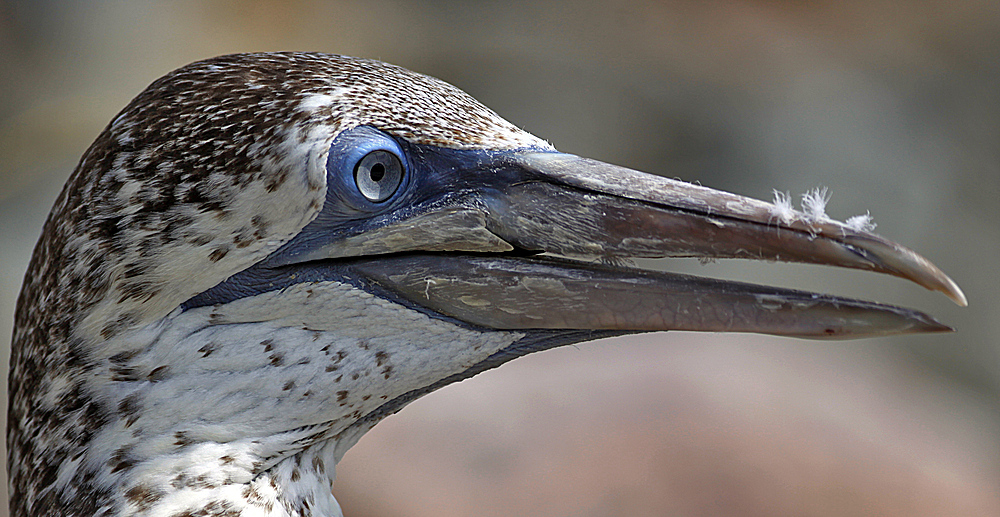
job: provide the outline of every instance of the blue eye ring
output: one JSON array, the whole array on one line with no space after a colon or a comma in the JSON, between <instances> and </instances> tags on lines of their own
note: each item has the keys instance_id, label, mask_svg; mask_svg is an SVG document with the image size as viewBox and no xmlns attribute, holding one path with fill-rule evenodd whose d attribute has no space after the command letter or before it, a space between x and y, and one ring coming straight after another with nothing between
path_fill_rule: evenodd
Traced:
<instances>
[{"instance_id":1,"label":"blue eye ring","mask_svg":"<svg viewBox=\"0 0 1000 517\"><path fill-rule=\"evenodd\" d=\"M332 142L327 160L328 202L347 206L362 212L378 211L400 196L409 183L408 164L402 147L393 137L371 126L359 126L343 132Z\"/></svg>"}]
</instances>

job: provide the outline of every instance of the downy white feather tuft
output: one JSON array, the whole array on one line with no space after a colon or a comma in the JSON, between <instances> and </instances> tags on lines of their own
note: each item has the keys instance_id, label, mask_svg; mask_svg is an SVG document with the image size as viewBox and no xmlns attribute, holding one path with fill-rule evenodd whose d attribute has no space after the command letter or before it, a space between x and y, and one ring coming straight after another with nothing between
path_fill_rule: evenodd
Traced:
<instances>
[{"instance_id":1,"label":"downy white feather tuft","mask_svg":"<svg viewBox=\"0 0 1000 517\"><path fill-rule=\"evenodd\" d=\"M786 192L782 192L773 188L774 197L772 201L771 213L771 217L783 223L788 224L799 218L799 215L793 207L790 195Z\"/></svg>"},{"instance_id":2,"label":"downy white feather tuft","mask_svg":"<svg viewBox=\"0 0 1000 517\"><path fill-rule=\"evenodd\" d=\"M830 198L829 190L825 187L818 187L809 191L802 195L801 205L805 221L811 224L814 224L831 220L825 213L826 206Z\"/></svg>"},{"instance_id":3,"label":"downy white feather tuft","mask_svg":"<svg viewBox=\"0 0 1000 517\"><path fill-rule=\"evenodd\" d=\"M862 232L872 232L877 226L869 212L866 211L866 213L850 217L844 223L847 227L855 231Z\"/></svg>"}]
</instances>

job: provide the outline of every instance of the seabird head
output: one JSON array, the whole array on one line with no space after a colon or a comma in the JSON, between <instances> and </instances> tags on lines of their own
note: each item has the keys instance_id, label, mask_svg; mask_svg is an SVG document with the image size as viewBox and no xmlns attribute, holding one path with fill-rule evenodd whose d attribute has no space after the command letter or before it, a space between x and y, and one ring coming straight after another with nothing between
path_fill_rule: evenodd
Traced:
<instances>
[{"instance_id":1,"label":"seabird head","mask_svg":"<svg viewBox=\"0 0 1000 517\"><path fill-rule=\"evenodd\" d=\"M965 304L961 291L946 275L916 253L850 223L566 154L506 121L452 85L384 63L324 54L276 53L225 56L188 65L156 81L115 117L82 158L51 212L30 264L18 304L11 362L8 449L12 515L334 515L340 512L330 492L337 460L375 423L421 395L534 351L605 336L657 330L741 331L816 338L839 338L949 330L925 314L901 308L796 291L627 268L630 258L682 256L798 261L870 270L907 278Z\"/></svg>"}]
</instances>

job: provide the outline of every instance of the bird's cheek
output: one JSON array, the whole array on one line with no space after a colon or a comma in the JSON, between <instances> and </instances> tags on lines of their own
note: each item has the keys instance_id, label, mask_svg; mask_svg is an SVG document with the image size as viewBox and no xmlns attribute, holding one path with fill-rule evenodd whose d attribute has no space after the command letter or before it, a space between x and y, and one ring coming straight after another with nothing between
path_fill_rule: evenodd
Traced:
<instances>
[{"instance_id":1,"label":"bird's cheek","mask_svg":"<svg viewBox=\"0 0 1000 517\"><path fill-rule=\"evenodd\" d=\"M274 181L274 174L260 174L231 196L221 192L211 208L181 203L157 214L130 215L124 218L121 242L126 244L116 256L103 259L111 268L94 267L92 274L105 274L108 293L95 304L77 329L78 336L86 340L108 339L129 328L137 328L162 318L192 296L212 287L220 281L264 259L299 232L321 209L325 192L324 188L314 188L302 180ZM225 187L213 184L205 187L221 189Z\"/></svg>"},{"instance_id":2,"label":"bird's cheek","mask_svg":"<svg viewBox=\"0 0 1000 517\"><path fill-rule=\"evenodd\" d=\"M174 369L174 376L187 375L186 385L197 393L208 394L219 403L192 405L199 411L212 411L234 397L255 397L256 402L243 404L245 415L227 414L228 421L243 419L254 429L269 421L267 432L279 432L307 425L324 424L335 433L373 411L387 401L463 371L524 336L517 332L481 332L424 314L341 282L306 282L224 304L188 310L170 323L180 327L198 327L185 321L207 321L211 324L184 340L184 349L172 353L188 355L171 358L170 364L190 364L186 373ZM245 382L220 385L216 380L221 373L240 376ZM189 415L201 420L206 415Z\"/></svg>"}]
</instances>

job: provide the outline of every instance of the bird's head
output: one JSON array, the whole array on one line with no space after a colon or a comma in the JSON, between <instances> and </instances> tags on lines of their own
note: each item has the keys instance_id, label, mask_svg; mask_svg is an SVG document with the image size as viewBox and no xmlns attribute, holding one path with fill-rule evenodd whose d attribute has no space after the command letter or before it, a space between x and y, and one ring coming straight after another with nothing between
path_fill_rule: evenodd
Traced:
<instances>
[{"instance_id":1,"label":"bird's head","mask_svg":"<svg viewBox=\"0 0 1000 517\"><path fill-rule=\"evenodd\" d=\"M19 303L12 359L9 458L14 515L37 513L61 504L79 514L110 507L116 514L192 511L207 508L337 511L329 492L335 462L370 426L422 394L531 352L573 342L632 332L674 330L753 332L815 338L845 338L948 329L917 311L824 295L628 268L631 258L690 257L796 261L870 270L906 278L966 303L956 284L915 252L855 226L784 207L566 154L504 120L463 92L441 81L380 62L317 54L280 53L225 56L189 65L153 83L115 118L87 151L53 209L30 266Z\"/></svg>"}]
</instances>

